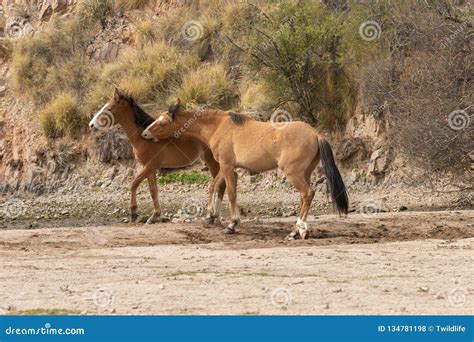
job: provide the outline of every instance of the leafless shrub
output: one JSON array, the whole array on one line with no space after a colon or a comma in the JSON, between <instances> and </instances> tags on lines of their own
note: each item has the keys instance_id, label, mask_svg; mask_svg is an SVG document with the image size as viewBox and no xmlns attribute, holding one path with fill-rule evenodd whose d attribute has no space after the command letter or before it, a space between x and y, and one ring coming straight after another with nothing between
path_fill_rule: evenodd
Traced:
<instances>
[{"instance_id":1,"label":"leafless shrub","mask_svg":"<svg viewBox=\"0 0 474 342\"><path fill-rule=\"evenodd\" d=\"M387 29L389 53L385 57L367 63L361 78L361 93L363 101L370 111L379 114L381 107L389 126L388 132L390 140L398 152L421 165L428 170L443 170L449 168L463 169L468 163L468 153L474 150L474 100L472 46L473 24L453 9L448 10L413 4L413 6L394 6L386 24Z\"/></svg>"}]
</instances>

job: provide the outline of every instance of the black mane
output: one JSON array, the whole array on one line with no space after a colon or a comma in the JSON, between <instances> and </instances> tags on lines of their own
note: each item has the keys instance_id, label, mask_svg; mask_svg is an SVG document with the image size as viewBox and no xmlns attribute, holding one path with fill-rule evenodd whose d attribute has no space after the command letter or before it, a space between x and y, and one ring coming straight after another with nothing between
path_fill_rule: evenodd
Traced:
<instances>
[{"instance_id":1,"label":"black mane","mask_svg":"<svg viewBox=\"0 0 474 342\"><path fill-rule=\"evenodd\" d=\"M154 118L144 111L135 101L131 95L122 92L118 95L129 104L133 111L136 125L140 127L145 128L152 124L155 120L155 118Z\"/></svg>"},{"instance_id":2,"label":"black mane","mask_svg":"<svg viewBox=\"0 0 474 342\"><path fill-rule=\"evenodd\" d=\"M238 125L242 125L245 121L246 120L246 116L242 114L233 112L230 112L228 113L233 123L234 123Z\"/></svg>"},{"instance_id":3,"label":"black mane","mask_svg":"<svg viewBox=\"0 0 474 342\"><path fill-rule=\"evenodd\" d=\"M171 115L171 119L174 120L176 116L184 107L179 103L172 105L170 105L168 109L168 113Z\"/></svg>"}]
</instances>

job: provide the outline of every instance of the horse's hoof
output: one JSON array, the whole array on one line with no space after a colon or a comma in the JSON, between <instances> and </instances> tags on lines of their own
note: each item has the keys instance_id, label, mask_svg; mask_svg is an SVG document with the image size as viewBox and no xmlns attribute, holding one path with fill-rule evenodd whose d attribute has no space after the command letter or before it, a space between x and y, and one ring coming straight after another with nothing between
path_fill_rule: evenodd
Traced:
<instances>
[{"instance_id":1,"label":"horse's hoof","mask_svg":"<svg viewBox=\"0 0 474 342\"><path fill-rule=\"evenodd\" d=\"M153 215L149 217L145 223L146 224L153 224L159 221L160 219L160 217L156 217L156 215Z\"/></svg>"},{"instance_id":2,"label":"horse's hoof","mask_svg":"<svg viewBox=\"0 0 474 342\"><path fill-rule=\"evenodd\" d=\"M227 227L226 228L224 232L224 234L235 234L236 232L235 227L229 226Z\"/></svg>"},{"instance_id":3,"label":"horse's hoof","mask_svg":"<svg viewBox=\"0 0 474 342\"><path fill-rule=\"evenodd\" d=\"M286 238L286 240L291 241L297 240L299 236L299 233L296 231L294 231L290 233Z\"/></svg>"},{"instance_id":4,"label":"horse's hoof","mask_svg":"<svg viewBox=\"0 0 474 342\"><path fill-rule=\"evenodd\" d=\"M130 221L131 223L135 223L136 222L138 218L138 214L136 213L132 213L130 217Z\"/></svg>"},{"instance_id":5,"label":"horse's hoof","mask_svg":"<svg viewBox=\"0 0 474 342\"><path fill-rule=\"evenodd\" d=\"M214 224L215 220L215 217L209 216L210 217L206 217L203 221L204 224L210 225Z\"/></svg>"},{"instance_id":6,"label":"horse's hoof","mask_svg":"<svg viewBox=\"0 0 474 342\"><path fill-rule=\"evenodd\" d=\"M217 217L206 217L206 218L202 220L202 225L205 227L217 226L220 227L222 226L220 219Z\"/></svg>"},{"instance_id":7,"label":"horse's hoof","mask_svg":"<svg viewBox=\"0 0 474 342\"><path fill-rule=\"evenodd\" d=\"M298 232L300 237L301 237L301 239L305 240L309 238L309 234L308 229L304 228L298 228Z\"/></svg>"}]
</instances>

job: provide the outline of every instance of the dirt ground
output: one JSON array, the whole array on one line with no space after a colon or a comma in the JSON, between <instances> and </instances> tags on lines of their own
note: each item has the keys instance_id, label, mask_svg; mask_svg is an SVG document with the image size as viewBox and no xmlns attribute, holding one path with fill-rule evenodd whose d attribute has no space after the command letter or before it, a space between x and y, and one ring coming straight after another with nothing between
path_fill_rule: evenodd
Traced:
<instances>
[{"instance_id":1,"label":"dirt ground","mask_svg":"<svg viewBox=\"0 0 474 342\"><path fill-rule=\"evenodd\" d=\"M147 226L125 224L102 226L25 229L0 230L0 314L44 313L119 314L474 314L473 272L474 210L424 212L395 212L372 214L350 214L346 219L333 215L323 215L311 220L311 239L304 241L284 241L296 218L288 218L244 221L237 235L224 235L221 227L203 227L201 223L164 223Z\"/></svg>"}]
</instances>

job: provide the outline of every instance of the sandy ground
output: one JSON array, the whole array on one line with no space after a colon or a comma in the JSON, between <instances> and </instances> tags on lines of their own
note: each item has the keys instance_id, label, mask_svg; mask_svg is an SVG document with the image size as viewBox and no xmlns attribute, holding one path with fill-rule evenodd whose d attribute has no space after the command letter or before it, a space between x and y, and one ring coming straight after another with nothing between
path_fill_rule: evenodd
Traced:
<instances>
[{"instance_id":1,"label":"sandy ground","mask_svg":"<svg viewBox=\"0 0 474 342\"><path fill-rule=\"evenodd\" d=\"M325 215L311 221L312 235L310 241L284 241L296 218L245 221L236 235L225 236L220 227L203 227L199 222L146 225L117 225L75 228L74 227L0 230L0 314L10 314L54 312L92 314L427 314L474 314L473 258L474 228L474 210L456 211L384 213L369 215L352 214L347 218L339 218L335 215Z\"/></svg>"}]
</instances>

